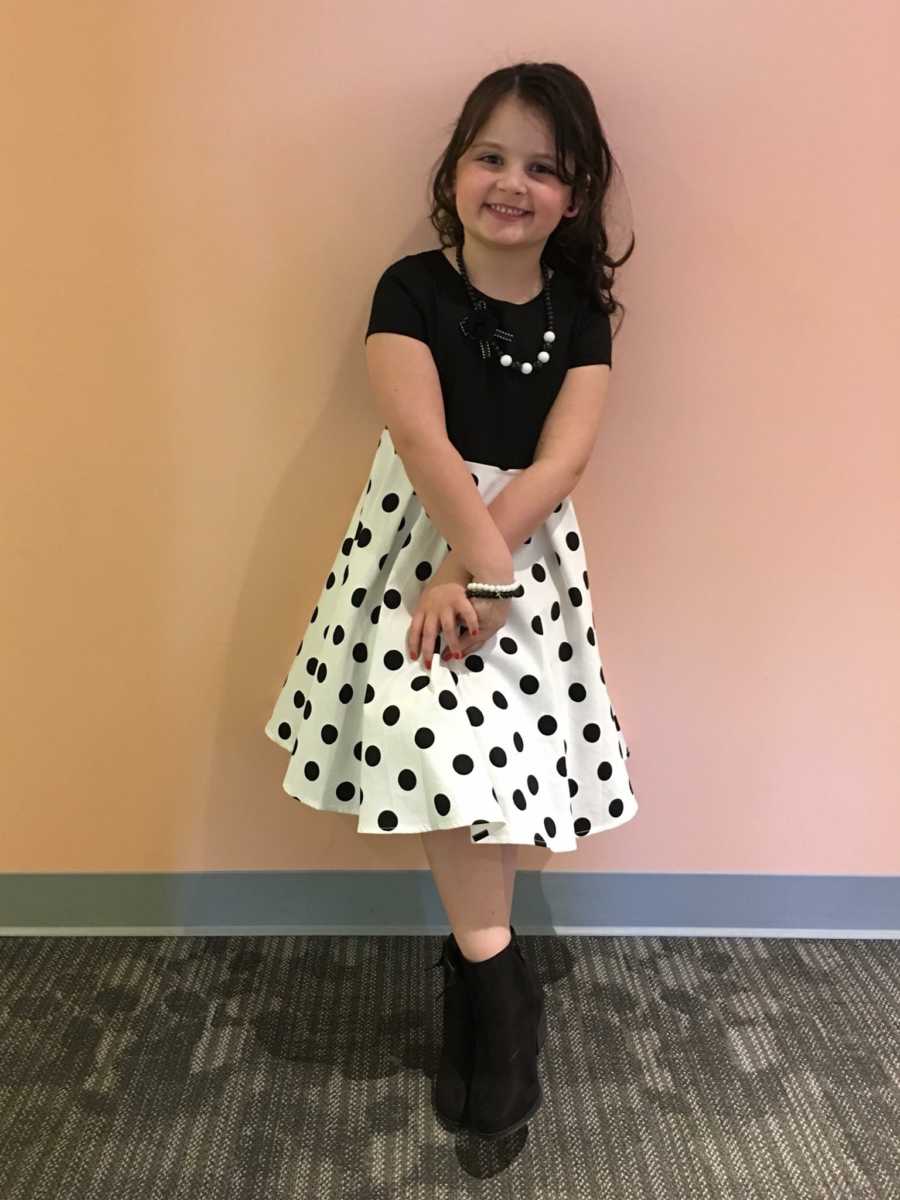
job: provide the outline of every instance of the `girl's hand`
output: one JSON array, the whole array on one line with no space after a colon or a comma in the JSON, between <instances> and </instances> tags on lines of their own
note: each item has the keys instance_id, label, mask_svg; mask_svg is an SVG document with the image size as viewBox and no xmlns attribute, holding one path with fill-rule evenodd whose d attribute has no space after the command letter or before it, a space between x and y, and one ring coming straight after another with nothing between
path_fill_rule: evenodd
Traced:
<instances>
[{"instance_id":1,"label":"girl's hand","mask_svg":"<svg viewBox=\"0 0 900 1200\"><path fill-rule=\"evenodd\" d=\"M456 649L459 654L463 658L479 649L504 626L508 618L512 599L488 598L475 598L470 599L479 620L477 627L459 637ZM450 661L450 651L445 649L442 653L442 662Z\"/></svg>"},{"instance_id":2,"label":"girl's hand","mask_svg":"<svg viewBox=\"0 0 900 1200\"><path fill-rule=\"evenodd\" d=\"M412 619L407 640L411 660L417 659L421 649L425 654L425 667L430 670L438 627L443 635L442 661L449 661L451 654L461 657L478 649L504 625L508 617L511 600L470 598L465 595L465 587L473 577L451 549L424 588ZM456 585L456 591L432 596L428 594L445 585ZM431 618L431 639L427 638L429 614ZM446 608L449 599L451 613L448 624Z\"/></svg>"},{"instance_id":3,"label":"girl's hand","mask_svg":"<svg viewBox=\"0 0 900 1200\"><path fill-rule=\"evenodd\" d=\"M471 629L478 628L478 618L472 602L466 595L464 585L459 582L440 582L437 575L423 589L412 617L407 640L411 660L416 660L422 652L425 668L430 670L438 632L442 633L444 645L456 651L459 645L458 625L462 624Z\"/></svg>"}]
</instances>

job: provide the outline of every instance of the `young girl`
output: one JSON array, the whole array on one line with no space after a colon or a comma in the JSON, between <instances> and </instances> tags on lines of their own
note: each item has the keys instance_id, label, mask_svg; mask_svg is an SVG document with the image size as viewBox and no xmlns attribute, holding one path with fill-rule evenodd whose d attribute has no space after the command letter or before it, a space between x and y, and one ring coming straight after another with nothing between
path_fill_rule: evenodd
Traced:
<instances>
[{"instance_id":1,"label":"young girl","mask_svg":"<svg viewBox=\"0 0 900 1200\"><path fill-rule=\"evenodd\" d=\"M432 1099L451 1129L465 1125L485 1138L511 1134L535 1114L543 1099L535 1060L547 1030L541 988L510 923L518 844L571 852L582 838L623 825L638 811L624 761L630 753L609 697L598 651L582 536L569 494L592 452L611 367L611 284L618 262L608 257L603 208L613 162L590 92L580 77L557 63L523 63L490 73L469 94L433 181L431 218L442 246L406 256L386 267L375 287L365 345L370 386L383 421L372 468L264 733L291 753L283 789L312 808L351 814L360 833L419 834L452 929L437 964L444 967L444 1039Z\"/></svg>"}]
</instances>

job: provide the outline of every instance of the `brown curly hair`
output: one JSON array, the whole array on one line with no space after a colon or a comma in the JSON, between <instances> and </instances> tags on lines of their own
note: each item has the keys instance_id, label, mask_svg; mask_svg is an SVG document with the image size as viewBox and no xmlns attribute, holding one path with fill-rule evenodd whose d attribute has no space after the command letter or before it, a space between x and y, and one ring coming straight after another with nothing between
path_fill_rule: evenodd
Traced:
<instances>
[{"instance_id":1,"label":"brown curly hair","mask_svg":"<svg viewBox=\"0 0 900 1200\"><path fill-rule=\"evenodd\" d=\"M616 164L602 128L590 90L579 76L559 63L524 62L494 70L475 86L466 99L446 147L432 170L429 218L439 236L441 247L463 245L464 233L452 192L456 165L500 101L510 95L544 116L555 136L558 178L566 185L573 185L573 201L582 201L575 218L563 218L547 240L542 258L548 265L574 277L577 289L595 302L596 307L610 315L625 308L611 293L615 270L630 257L635 245L634 233L623 257L617 260L610 256L605 214L607 195ZM567 170L570 159L574 162L574 173Z\"/></svg>"}]
</instances>

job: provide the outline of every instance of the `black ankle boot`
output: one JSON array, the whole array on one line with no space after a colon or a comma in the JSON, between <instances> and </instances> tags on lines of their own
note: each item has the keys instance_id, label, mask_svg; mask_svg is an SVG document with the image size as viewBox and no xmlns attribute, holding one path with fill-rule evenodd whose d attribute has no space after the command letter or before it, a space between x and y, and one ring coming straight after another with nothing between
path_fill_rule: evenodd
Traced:
<instances>
[{"instance_id":1,"label":"black ankle boot","mask_svg":"<svg viewBox=\"0 0 900 1200\"><path fill-rule=\"evenodd\" d=\"M443 997L443 1031L441 1052L432 1092L432 1102L436 1112L452 1131L462 1127L466 1119L466 1105L474 1055L474 1029L471 1007L462 972L462 956L452 931L443 944L441 956L433 966L443 966L444 987L439 995Z\"/></svg>"},{"instance_id":2,"label":"black ankle boot","mask_svg":"<svg viewBox=\"0 0 900 1200\"><path fill-rule=\"evenodd\" d=\"M530 1120L541 1106L543 1098L537 1067L537 1056L545 1041L547 1030L542 987L530 962L526 959L511 926L511 941L505 948L487 960L474 962L462 957L462 970L471 999L475 1028L475 1048L473 1070L469 1089L468 1128L480 1136L489 1139L499 1138L512 1133Z\"/></svg>"}]
</instances>

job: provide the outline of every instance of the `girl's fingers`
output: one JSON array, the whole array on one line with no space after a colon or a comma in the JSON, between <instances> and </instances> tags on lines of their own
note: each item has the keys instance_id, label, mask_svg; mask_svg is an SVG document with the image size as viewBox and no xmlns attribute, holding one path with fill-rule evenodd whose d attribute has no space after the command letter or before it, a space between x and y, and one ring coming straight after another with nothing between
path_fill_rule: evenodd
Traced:
<instances>
[{"instance_id":1,"label":"girl's fingers","mask_svg":"<svg viewBox=\"0 0 900 1200\"><path fill-rule=\"evenodd\" d=\"M451 609L442 614L442 624L443 646L441 657L443 661L450 654L455 654L459 649L459 636L457 632L457 620L456 613Z\"/></svg>"},{"instance_id":2,"label":"girl's fingers","mask_svg":"<svg viewBox=\"0 0 900 1200\"><path fill-rule=\"evenodd\" d=\"M429 629L427 625L424 612L419 612L413 617L408 636L408 640L410 659L414 661L425 654L428 647ZM432 630L431 637L431 651L433 652L434 634Z\"/></svg>"},{"instance_id":3,"label":"girl's fingers","mask_svg":"<svg viewBox=\"0 0 900 1200\"><path fill-rule=\"evenodd\" d=\"M441 660L445 662L462 654L466 636L459 632L459 622L457 617L453 615L451 622L444 630L444 645L441 655Z\"/></svg>"},{"instance_id":4,"label":"girl's fingers","mask_svg":"<svg viewBox=\"0 0 900 1200\"><path fill-rule=\"evenodd\" d=\"M486 639L478 638L469 635L465 635L458 639L457 649L461 659L465 659L466 656L479 650L485 643ZM445 650L442 654L442 661L448 661L450 658L449 650Z\"/></svg>"},{"instance_id":5,"label":"girl's fingers","mask_svg":"<svg viewBox=\"0 0 900 1200\"><path fill-rule=\"evenodd\" d=\"M442 661L448 661L451 655L464 656L480 646L477 612L470 606L472 615L463 623L462 617L453 612L446 619L426 618L425 612L419 612L412 618L407 637L407 647L411 662L422 656L425 667L430 668L435 649L435 644L439 627L443 636ZM457 632L460 626L466 633Z\"/></svg>"},{"instance_id":6,"label":"girl's fingers","mask_svg":"<svg viewBox=\"0 0 900 1200\"><path fill-rule=\"evenodd\" d=\"M415 660L418 656L419 638L422 616L415 616L411 622L407 637L408 652L411 660Z\"/></svg>"}]
</instances>

